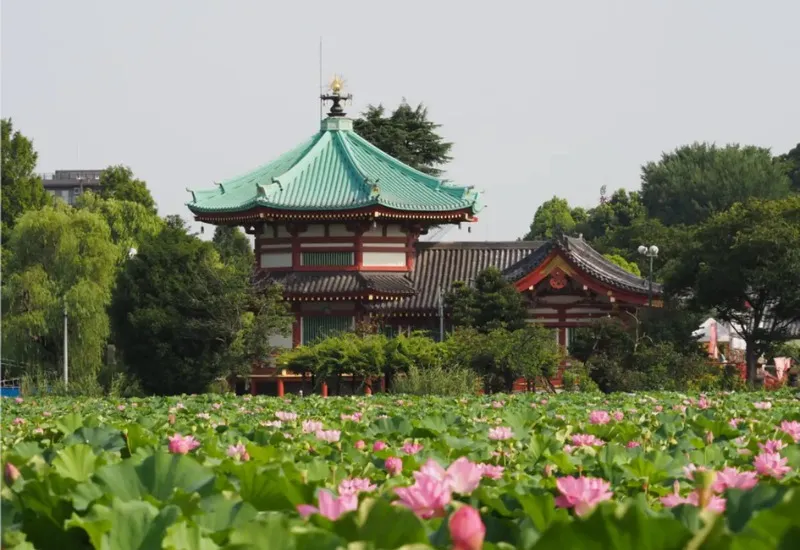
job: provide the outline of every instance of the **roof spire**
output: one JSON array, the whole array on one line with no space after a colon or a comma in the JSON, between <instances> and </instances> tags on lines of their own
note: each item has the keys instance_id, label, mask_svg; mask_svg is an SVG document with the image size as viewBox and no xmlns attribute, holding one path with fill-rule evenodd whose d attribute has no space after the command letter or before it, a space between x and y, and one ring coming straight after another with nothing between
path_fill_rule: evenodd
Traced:
<instances>
[{"instance_id":1,"label":"roof spire","mask_svg":"<svg viewBox=\"0 0 800 550\"><path fill-rule=\"evenodd\" d=\"M344 80L336 74L329 87L330 93L321 95L320 98L324 101L331 101L332 105L328 115L331 117L343 117L346 115L340 103L343 101L352 100L352 94L342 95L342 89L344 85Z\"/></svg>"}]
</instances>

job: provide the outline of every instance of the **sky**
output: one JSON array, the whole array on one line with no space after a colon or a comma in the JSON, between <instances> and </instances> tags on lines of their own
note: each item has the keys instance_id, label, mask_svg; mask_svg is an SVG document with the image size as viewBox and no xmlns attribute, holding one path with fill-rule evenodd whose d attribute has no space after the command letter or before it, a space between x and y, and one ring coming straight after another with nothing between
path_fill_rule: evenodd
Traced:
<instances>
[{"instance_id":1,"label":"sky","mask_svg":"<svg viewBox=\"0 0 800 550\"><path fill-rule=\"evenodd\" d=\"M323 44L323 75L326 85L335 73L342 74L354 99L348 113L356 116L370 104L424 103L443 136L454 144L446 178L482 191L486 207L469 234L465 226L436 236L444 240L512 240L524 235L539 204L557 195L577 206L595 206L602 187L638 189L642 165L677 147L695 141L752 144L783 154L800 141L800 74L798 70L800 3L796 0L656 0L508 1L300 2L182 0L121 2L70 0L2 0L0 112L35 143L41 173L64 169L99 169L125 163L148 184L162 214L179 214L190 220L187 188L206 188L268 162L317 132L319 125L320 38Z\"/></svg>"}]
</instances>

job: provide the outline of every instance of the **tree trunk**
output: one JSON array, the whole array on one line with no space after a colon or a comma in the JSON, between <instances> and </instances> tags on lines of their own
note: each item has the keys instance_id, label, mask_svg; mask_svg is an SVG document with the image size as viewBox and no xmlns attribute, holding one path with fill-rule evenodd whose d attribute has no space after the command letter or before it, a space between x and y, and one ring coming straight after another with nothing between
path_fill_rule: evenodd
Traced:
<instances>
[{"instance_id":1,"label":"tree trunk","mask_svg":"<svg viewBox=\"0 0 800 550\"><path fill-rule=\"evenodd\" d=\"M757 357L754 344L750 342L746 342L746 352L747 382L750 388L755 388L757 371Z\"/></svg>"}]
</instances>

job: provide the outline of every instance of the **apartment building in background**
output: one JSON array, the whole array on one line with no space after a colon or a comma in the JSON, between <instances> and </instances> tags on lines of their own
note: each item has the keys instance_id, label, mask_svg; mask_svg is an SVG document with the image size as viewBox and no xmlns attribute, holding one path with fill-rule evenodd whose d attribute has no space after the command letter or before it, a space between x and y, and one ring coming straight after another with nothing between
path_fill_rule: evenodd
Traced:
<instances>
[{"instance_id":1,"label":"apartment building in background","mask_svg":"<svg viewBox=\"0 0 800 550\"><path fill-rule=\"evenodd\" d=\"M100 176L103 170L58 170L53 173L41 174L43 186L50 194L61 199L68 204L72 206L80 195L87 190L98 191L100 187Z\"/></svg>"}]
</instances>

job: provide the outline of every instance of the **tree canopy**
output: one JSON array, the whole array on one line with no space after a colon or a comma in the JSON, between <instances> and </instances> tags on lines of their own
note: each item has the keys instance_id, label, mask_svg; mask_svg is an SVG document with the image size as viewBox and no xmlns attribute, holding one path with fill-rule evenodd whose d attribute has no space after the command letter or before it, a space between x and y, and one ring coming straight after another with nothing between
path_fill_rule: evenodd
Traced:
<instances>
[{"instance_id":1,"label":"tree canopy","mask_svg":"<svg viewBox=\"0 0 800 550\"><path fill-rule=\"evenodd\" d=\"M523 240L540 240L551 239L556 235L562 233L570 233L574 230L576 223L569 205L566 199L555 197L541 204L537 209L530 227L529 231L523 238Z\"/></svg>"},{"instance_id":2,"label":"tree canopy","mask_svg":"<svg viewBox=\"0 0 800 550\"><path fill-rule=\"evenodd\" d=\"M750 200L714 216L696 230L667 278L667 291L678 296L686 296L694 309L704 311L713 310L717 319L727 322L742 336L747 346L748 380L752 383L755 377L757 359L776 343L788 339L789 324L800 321L800 195L776 201Z\"/></svg>"},{"instance_id":3,"label":"tree canopy","mask_svg":"<svg viewBox=\"0 0 800 550\"><path fill-rule=\"evenodd\" d=\"M664 154L659 161L646 164L642 170L642 200L650 216L658 219L668 226L680 224L689 225L699 224L714 214L723 212L735 204L752 198L765 199L779 199L787 196L790 188L785 166L774 161L769 149L751 146L729 145L722 147L706 143L695 143Z\"/></svg>"},{"instance_id":4,"label":"tree canopy","mask_svg":"<svg viewBox=\"0 0 800 550\"><path fill-rule=\"evenodd\" d=\"M795 147L785 154L779 156L776 160L782 163L790 180L793 191L800 193L800 142Z\"/></svg>"},{"instance_id":5,"label":"tree canopy","mask_svg":"<svg viewBox=\"0 0 800 550\"><path fill-rule=\"evenodd\" d=\"M362 137L389 155L422 172L436 176L442 173L441 167L451 160L449 154L453 144L445 141L437 132L440 126L429 120L427 108L422 104L412 107L404 101L387 117L383 105L369 106L362 116L354 121L354 129Z\"/></svg>"},{"instance_id":6,"label":"tree canopy","mask_svg":"<svg viewBox=\"0 0 800 550\"><path fill-rule=\"evenodd\" d=\"M41 179L35 172L38 156L33 146L32 141L19 132L14 130L12 120L3 118L0 122L2 137L2 143L0 143L0 156L1 160L0 173L2 177L2 242L5 244L18 218L25 212L29 210L36 210L53 203L42 185Z\"/></svg>"},{"instance_id":7,"label":"tree canopy","mask_svg":"<svg viewBox=\"0 0 800 550\"><path fill-rule=\"evenodd\" d=\"M100 368L109 332L109 323L106 309L110 301L116 270L117 249L111 240L109 228L100 215L84 210L77 210L64 205L24 213L18 220L10 236L8 244L11 254L3 288L3 355L20 363L52 370L56 368L63 356L63 308L66 303L69 316L69 364L74 377L95 375Z\"/></svg>"},{"instance_id":8,"label":"tree canopy","mask_svg":"<svg viewBox=\"0 0 800 550\"><path fill-rule=\"evenodd\" d=\"M227 263L241 263L245 265L247 269L252 267L254 260L254 256L253 247L247 237L238 226L228 226L221 225L216 226L212 241L223 261Z\"/></svg>"},{"instance_id":9,"label":"tree canopy","mask_svg":"<svg viewBox=\"0 0 800 550\"><path fill-rule=\"evenodd\" d=\"M445 294L445 305L451 313L453 327L473 327L482 332L488 332L500 328L512 331L525 327L526 311L522 296L513 285L504 279L500 271L494 267L489 267L478 275L471 286L468 282L458 282Z\"/></svg>"},{"instance_id":10,"label":"tree canopy","mask_svg":"<svg viewBox=\"0 0 800 550\"><path fill-rule=\"evenodd\" d=\"M143 388L150 393L166 394L203 392L216 379L249 370L254 362L267 360L270 335L287 332L291 322L278 287L252 284L250 273L240 265L223 263L214 245L189 234L185 226L174 217L157 235L142 243L137 255L128 261L120 277L111 308L111 320L127 367L140 381Z\"/></svg>"},{"instance_id":11,"label":"tree canopy","mask_svg":"<svg viewBox=\"0 0 800 550\"><path fill-rule=\"evenodd\" d=\"M144 181L134 177L132 170L129 167L121 165L107 167L101 174L100 179L100 195L104 198L113 198L122 201L128 201L138 203L154 213L156 212L156 204L145 182Z\"/></svg>"}]
</instances>

